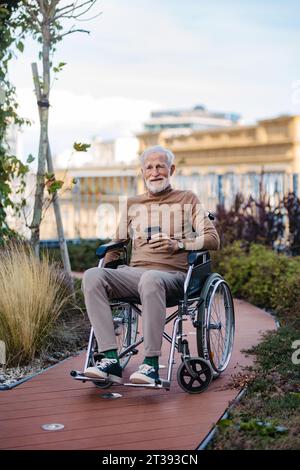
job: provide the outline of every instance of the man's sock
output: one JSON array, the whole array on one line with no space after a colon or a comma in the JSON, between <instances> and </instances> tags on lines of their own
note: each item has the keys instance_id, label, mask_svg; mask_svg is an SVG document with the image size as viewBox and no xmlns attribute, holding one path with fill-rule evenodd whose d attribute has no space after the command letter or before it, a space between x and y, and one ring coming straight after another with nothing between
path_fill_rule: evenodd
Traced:
<instances>
[{"instance_id":1,"label":"man's sock","mask_svg":"<svg viewBox=\"0 0 300 470\"><path fill-rule=\"evenodd\" d=\"M159 363L158 358L159 360L158 356L154 356L152 357L145 357L144 361L143 363L148 365L154 367L154 369L158 371L159 367Z\"/></svg>"},{"instance_id":2,"label":"man's sock","mask_svg":"<svg viewBox=\"0 0 300 470\"><path fill-rule=\"evenodd\" d=\"M103 353L106 359L107 358L112 359L116 359L119 365L119 360L118 356L117 349L111 349L113 350L103 351Z\"/></svg>"}]
</instances>

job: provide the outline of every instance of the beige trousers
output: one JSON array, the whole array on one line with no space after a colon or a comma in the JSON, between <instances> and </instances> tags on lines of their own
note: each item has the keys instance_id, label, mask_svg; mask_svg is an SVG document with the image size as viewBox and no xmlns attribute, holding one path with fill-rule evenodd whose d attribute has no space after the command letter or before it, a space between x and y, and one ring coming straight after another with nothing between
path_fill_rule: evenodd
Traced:
<instances>
[{"instance_id":1,"label":"beige trousers","mask_svg":"<svg viewBox=\"0 0 300 470\"><path fill-rule=\"evenodd\" d=\"M141 300L145 356L150 357L161 355L161 350L166 314L166 298L178 299L182 298L184 281L186 276L184 272L152 270L122 265L116 269L104 268L91 268L84 273L82 286L88 315L96 337L100 351L104 351L117 348L110 305L110 299L139 296Z\"/></svg>"}]
</instances>

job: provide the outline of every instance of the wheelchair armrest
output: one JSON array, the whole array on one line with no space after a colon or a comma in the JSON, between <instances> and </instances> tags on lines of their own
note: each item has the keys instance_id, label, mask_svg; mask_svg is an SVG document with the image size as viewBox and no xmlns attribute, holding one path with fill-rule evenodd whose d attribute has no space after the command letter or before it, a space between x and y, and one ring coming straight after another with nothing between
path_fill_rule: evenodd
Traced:
<instances>
[{"instance_id":1,"label":"wheelchair armrest","mask_svg":"<svg viewBox=\"0 0 300 470\"><path fill-rule=\"evenodd\" d=\"M96 253L96 254L99 258L100 259L104 257L108 251L116 250L125 248L127 244L127 242L123 241L125 242L110 242L106 244L101 245L97 248Z\"/></svg>"},{"instance_id":2,"label":"wheelchair armrest","mask_svg":"<svg viewBox=\"0 0 300 470\"><path fill-rule=\"evenodd\" d=\"M188 257L188 261L189 265L193 265L194 267L204 263L210 260L210 255L209 251L205 250L201 251L193 251L189 252Z\"/></svg>"}]
</instances>

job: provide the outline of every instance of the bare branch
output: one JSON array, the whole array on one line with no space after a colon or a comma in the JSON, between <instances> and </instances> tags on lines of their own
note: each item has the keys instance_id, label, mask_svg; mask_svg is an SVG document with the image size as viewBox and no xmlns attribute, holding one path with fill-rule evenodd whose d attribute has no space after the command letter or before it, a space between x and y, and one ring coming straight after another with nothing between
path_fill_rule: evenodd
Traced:
<instances>
[{"instance_id":1,"label":"bare branch","mask_svg":"<svg viewBox=\"0 0 300 470\"><path fill-rule=\"evenodd\" d=\"M77 21L90 21L100 16L100 14L101 16L103 12L102 11L92 17L88 18L83 18L79 19L78 17Z\"/></svg>"},{"instance_id":2,"label":"bare branch","mask_svg":"<svg viewBox=\"0 0 300 470\"><path fill-rule=\"evenodd\" d=\"M93 7L97 0L91 0L91 4L83 11L81 11L81 12L77 14L79 15L74 15L73 17L77 19L78 18L83 16L84 15Z\"/></svg>"},{"instance_id":3,"label":"bare branch","mask_svg":"<svg viewBox=\"0 0 300 470\"><path fill-rule=\"evenodd\" d=\"M67 14L71 11L74 11L75 7L73 2L72 4L66 5L66 6L61 8L57 8L56 12L57 10L58 15L55 16L54 19L56 19L62 16L63 16L63 14L59 15L62 12L65 10L69 10L64 13L65 14Z\"/></svg>"},{"instance_id":4,"label":"bare branch","mask_svg":"<svg viewBox=\"0 0 300 470\"><path fill-rule=\"evenodd\" d=\"M78 15L74 15L74 18L79 18L81 16L85 15L95 4L97 0L93 0L91 4L91 5L88 6L85 10L80 12Z\"/></svg>"},{"instance_id":5,"label":"bare branch","mask_svg":"<svg viewBox=\"0 0 300 470\"><path fill-rule=\"evenodd\" d=\"M62 38L68 35L76 32L80 32L90 34L90 31L82 29L73 29L72 30L73 26L69 31L60 35L59 34L59 38Z\"/></svg>"},{"instance_id":6,"label":"bare branch","mask_svg":"<svg viewBox=\"0 0 300 470\"><path fill-rule=\"evenodd\" d=\"M56 11L61 14L56 15L54 19L63 18L71 18L76 19L88 12L94 5L95 4L97 0L89 0L85 1L79 5L78 6L76 1L72 5L68 5L69 10L67 10L67 7L61 9ZM88 7L83 11L81 11L76 14L73 14L77 11L81 9L86 6ZM65 8L66 11L62 12Z\"/></svg>"}]
</instances>

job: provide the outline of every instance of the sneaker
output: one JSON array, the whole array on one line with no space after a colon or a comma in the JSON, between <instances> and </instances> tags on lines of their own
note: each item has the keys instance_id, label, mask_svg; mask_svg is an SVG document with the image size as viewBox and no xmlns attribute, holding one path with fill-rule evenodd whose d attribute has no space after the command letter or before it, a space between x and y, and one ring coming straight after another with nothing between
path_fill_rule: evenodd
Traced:
<instances>
[{"instance_id":1,"label":"sneaker","mask_svg":"<svg viewBox=\"0 0 300 470\"><path fill-rule=\"evenodd\" d=\"M134 372L130 377L130 379L131 383L140 384L155 384L160 383L159 377L158 370L153 367L148 365L149 364L142 364L141 366L140 364L138 371Z\"/></svg>"},{"instance_id":2,"label":"sneaker","mask_svg":"<svg viewBox=\"0 0 300 470\"><path fill-rule=\"evenodd\" d=\"M96 366L90 367L84 370L84 375L91 378L96 378L107 379L112 382L117 383L122 383L122 369L120 365L116 359L104 358L100 360L102 361L96 363Z\"/></svg>"}]
</instances>

